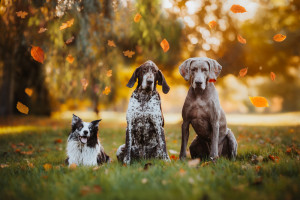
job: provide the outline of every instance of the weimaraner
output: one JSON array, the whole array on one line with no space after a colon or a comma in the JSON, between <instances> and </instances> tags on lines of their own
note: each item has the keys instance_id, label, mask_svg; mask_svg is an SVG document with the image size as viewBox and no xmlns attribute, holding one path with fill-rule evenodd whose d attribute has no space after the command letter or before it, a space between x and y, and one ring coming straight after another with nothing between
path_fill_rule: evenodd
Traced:
<instances>
[{"instance_id":1,"label":"weimaraner","mask_svg":"<svg viewBox=\"0 0 300 200\"><path fill-rule=\"evenodd\" d=\"M190 81L190 86L182 111L183 122L182 127L182 139L180 155L180 159L185 159L186 155L186 149L189 136L189 125L191 124L197 135L190 146L190 153L192 158L205 158L209 157L211 160L215 160L220 156L224 156L230 158L235 159L237 154L237 142L233 133L227 126L225 114L220 104L218 95L213 82L215 82L223 67L216 61L210 58L198 57L194 58L190 58L186 60L180 65L179 70L180 73L186 81Z\"/></svg>"}]
</instances>

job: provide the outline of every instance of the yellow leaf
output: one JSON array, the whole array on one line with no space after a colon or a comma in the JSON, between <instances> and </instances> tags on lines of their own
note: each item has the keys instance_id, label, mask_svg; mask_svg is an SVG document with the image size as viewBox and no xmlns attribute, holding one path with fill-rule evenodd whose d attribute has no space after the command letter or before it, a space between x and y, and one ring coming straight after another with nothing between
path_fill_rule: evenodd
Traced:
<instances>
[{"instance_id":1,"label":"yellow leaf","mask_svg":"<svg viewBox=\"0 0 300 200\"><path fill-rule=\"evenodd\" d=\"M286 38L286 36L281 34L276 34L273 38L273 40L277 42L281 42L285 40Z\"/></svg>"},{"instance_id":2,"label":"yellow leaf","mask_svg":"<svg viewBox=\"0 0 300 200\"><path fill-rule=\"evenodd\" d=\"M66 59L71 65L73 63L74 59L74 58L70 53L66 58Z\"/></svg>"},{"instance_id":3,"label":"yellow leaf","mask_svg":"<svg viewBox=\"0 0 300 200\"><path fill-rule=\"evenodd\" d=\"M160 45L165 53L166 52L169 50L169 44L167 40L165 39L163 39L161 43L160 44Z\"/></svg>"},{"instance_id":4,"label":"yellow leaf","mask_svg":"<svg viewBox=\"0 0 300 200\"><path fill-rule=\"evenodd\" d=\"M28 13L24 11L19 11L15 13L17 14L17 16L23 19L28 15Z\"/></svg>"},{"instance_id":5,"label":"yellow leaf","mask_svg":"<svg viewBox=\"0 0 300 200\"><path fill-rule=\"evenodd\" d=\"M111 77L112 75L112 70L108 70L106 74L107 77Z\"/></svg>"},{"instance_id":6,"label":"yellow leaf","mask_svg":"<svg viewBox=\"0 0 300 200\"><path fill-rule=\"evenodd\" d=\"M263 97L258 96L252 97L249 96L249 98L252 104L256 107L269 107L269 105L267 99Z\"/></svg>"},{"instance_id":7,"label":"yellow leaf","mask_svg":"<svg viewBox=\"0 0 300 200\"><path fill-rule=\"evenodd\" d=\"M213 20L214 21L210 21L208 24L211 29L215 27L217 24L217 22Z\"/></svg>"},{"instance_id":8,"label":"yellow leaf","mask_svg":"<svg viewBox=\"0 0 300 200\"><path fill-rule=\"evenodd\" d=\"M137 13L134 18L134 22L138 23L140 20L142 16L138 13Z\"/></svg>"},{"instance_id":9,"label":"yellow leaf","mask_svg":"<svg viewBox=\"0 0 300 200\"><path fill-rule=\"evenodd\" d=\"M123 51L124 56L127 56L128 58L132 58L132 57L135 53L136 52L132 51L126 50L128 51Z\"/></svg>"},{"instance_id":10,"label":"yellow leaf","mask_svg":"<svg viewBox=\"0 0 300 200\"><path fill-rule=\"evenodd\" d=\"M68 28L72 26L74 22L74 18L70 20L64 23L62 23L61 27L60 25L60 30L62 30Z\"/></svg>"},{"instance_id":11,"label":"yellow leaf","mask_svg":"<svg viewBox=\"0 0 300 200\"><path fill-rule=\"evenodd\" d=\"M33 92L33 89L29 88L27 88L26 87L25 92L28 96L31 96Z\"/></svg>"},{"instance_id":12,"label":"yellow leaf","mask_svg":"<svg viewBox=\"0 0 300 200\"><path fill-rule=\"evenodd\" d=\"M18 111L24 114L28 114L29 110L29 108L25 105L20 102L17 102L17 106L15 107L19 110Z\"/></svg>"},{"instance_id":13,"label":"yellow leaf","mask_svg":"<svg viewBox=\"0 0 300 200\"><path fill-rule=\"evenodd\" d=\"M108 40L108 46L112 47L116 47L116 46L113 40Z\"/></svg>"},{"instance_id":14,"label":"yellow leaf","mask_svg":"<svg viewBox=\"0 0 300 200\"><path fill-rule=\"evenodd\" d=\"M43 167L45 170L46 171L50 170L51 168L52 170L52 165L47 163L43 165Z\"/></svg>"},{"instance_id":15,"label":"yellow leaf","mask_svg":"<svg viewBox=\"0 0 300 200\"><path fill-rule=\"evenodd\" d=\"M107 87L107 85L102 93L106 95L108 95L111 91L110 87Z\"/></svg>"}]
</instances>

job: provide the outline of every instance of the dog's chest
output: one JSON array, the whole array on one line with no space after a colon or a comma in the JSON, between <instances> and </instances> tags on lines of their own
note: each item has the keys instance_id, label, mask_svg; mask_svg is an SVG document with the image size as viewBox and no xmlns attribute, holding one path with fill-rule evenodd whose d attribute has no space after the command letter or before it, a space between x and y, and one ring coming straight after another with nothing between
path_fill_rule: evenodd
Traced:
<instances>
[{"instance_id":1,"label":"dog's chest","mask_svg":"<svg viewBox=\"0 0 300 200\"><path fill-rule=\"evenodd\" d=\"M88 147L86 144L84 145L77 141L69 141L67 145L67 154L69 158L69 162L70 164L74 163L78 165L97 165L97 157L100 152L100 146L98 141L98 144L94 147Z\"/></svg>"}]
</instances>

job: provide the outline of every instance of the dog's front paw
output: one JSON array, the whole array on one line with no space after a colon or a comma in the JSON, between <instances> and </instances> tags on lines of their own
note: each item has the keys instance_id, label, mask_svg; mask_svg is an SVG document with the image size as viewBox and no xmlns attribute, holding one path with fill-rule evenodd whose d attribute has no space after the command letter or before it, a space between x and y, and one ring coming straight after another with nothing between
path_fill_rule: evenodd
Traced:
<instances>
[{"instance_id":1,"label":"dog's front paw","mask_svg":"<svg viewBox=\"0 0 300 200\"><path fill-rule=\"evenodd\" d=\"M212 162L214 163L218 160L219 156L211 156L209 157Z\"/></svg>"},{"instance_id":2,"label":"dog's front paw","mask_svg":"<svg viewBox=\"0 0 300 200\"><path fill-rule=\"evenodd\" d=\"M123 160L123 164L130 165L130 158L127 156L125 156Z\"/></svg>"},{"instance_id":3,"label":"dog's front paw","mask_svg":"<svg viewBox=\"0 0 300 200\"><path fill-rule=\"evenodd\" d=\"M169 154L164 154L163 156L163 160L167 161L171 161L169 156L167 155Z\"/></svg>"}]
</instances>

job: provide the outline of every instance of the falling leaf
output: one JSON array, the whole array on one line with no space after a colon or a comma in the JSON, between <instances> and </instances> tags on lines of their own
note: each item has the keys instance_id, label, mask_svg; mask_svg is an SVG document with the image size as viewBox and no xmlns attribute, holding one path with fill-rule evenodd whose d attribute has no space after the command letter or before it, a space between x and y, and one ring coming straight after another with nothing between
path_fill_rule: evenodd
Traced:
<instances>
[{"instance_id":1,"label":"falling leaf","mask_svg":"<svg viewBox=\"0 0 300 200\"><path fill-rule=\"evenodd\" d=\"M173 155L172 156L171 154L170 159L175 161L179 159L177 156Z\"/></svg>"},{"instance_id":2,"label":"falling leaf","mask_svg":"<svg viewBox=\"0 0 300 200\"><path fill-rule=\"evenodd\" d=\"M0 167L3 168L9 167L9 165L7 164L0 164Z\"/></svg>"},{"instance_id":3,"label":"falling leaf","mask_svg":"<svg viewBox=\"0 0 300 200\"><path fill-rule=\"evenodd\" d=\"M29 88L27 88L26 87L25 92L28 96L31 96L33 92L33 89Z\"/></svg>"},{"instance_id":4,"label":"falling leaf","mask_svg":"<svg viewBox=\"0 0 300 200\"><path fill-rule=\"evenodd\" d=\"M112 75L112 70L108 70L106 74L107 77L111 77Z\"/></svg>"},{"instance_id":5,"label":"falling leaf","mask_svg":"<svg viewBox=\"0 0 300 200\"><path fill-rule=\"evenodd\" d=\"M112 47L116 47L116 46L113 40L108 40L108 46Z\"/></svg>"},{"instance_id":6,"label":"falling leaf","mask_svg":"<svg viewBox=\"0 0 300 200\"><path fill-rule=\"evenodd\" d=\"M134 22L138 23L140 20L142 16L138 13L137 13L134 18Z\"/></svg>"},{"instance_id":7,"label":"falling leaf","mask_svg":"<svg viewBox=\"0 0 300 200\"><path fill-rule=\"evenodd\" d=\"M124 56L127 56L128 58L132 58L132 57L135 53L136 52L132 51L126 50L128 51L123 51Z\"/></svg>"},{"instance_id":8,"label":"falling leaf","mask_svg":"<svg viewBox=\"0 0 300 200\"><path fill-rule=\"evenodd\" d=\"M144 178L140 181L144 184L146 184L148 181L148 179L146 178Z\"/></svg>"},{"instance_id":9,"label":"falling leaf","mask_svg":"<svg viewBox=\"0 0 300 200\"><path fill-rule=\"evenodd\" d=\"M41 27L38 32L39 34L44 32L48 29L46 28L45 28Z\"/></svg>"},{"instance_id":10,"label":"falling leaf","mask_svg":"<svg viewBox=\"0 0 300 200\"><path fill-rule=\"evenodd\" d=\"M68 167L73 170L77 168L77 165L74 163L73 163Z\"/></svg>"},{"instance_id":11,"label":"falling leaf","mask_svg":"<svg viewBox=\"0 0 300 200\"><path fill-rule=\"evenodd\" d=\"M214 21L210 21L208 24L211 29L215 27L217 24L217 22L213 20Z\"/></svg>"},{"instance_id":12,"label":"falling leaf","mask_svg":"<svg viewBox=\"0 0 300 200\"><path fill-rule=\"evenodd\" d=\"M47 163L48 164L44 164L43 167L45 170L46 171L50 170L51 168L52 170L52 165Z\"/></svg>"},{"instance_id":13,"label":"falling leaf","mask_svg":"<svg viewBox=\"0 0 300 200\"><path fill-rule=\"evenodd\" d=\"M216 82L216 79L209 79L208 83L209 82L214 82L212 83Z\"/></svg>"},{"instance_id":14,"label":"falling leaf","mask_svg":"<svg viewBox=\"0 0 300 200\"><path fill-rule=\"evenodd\" d=\"M63 142L62 139L57 139L53 142L58 143L62 143Z\"/></svg>"},{"instance_id":15,"label":"falling leaf","mask_svg":"<svg viewBox=\"0 0 300 200\"><path fill-rule=\"evenodd\" d=\"M252 97L249 96L249 98L252 104L256 107L269 107L269 105L267 99L263 97L258 96Z\"/></svg>"},{"instance_id":16,"label":"falling leaf","mask_svg":"<svg viewBox=\"0 0 300 200\"><path fill-rule=\"evenodd\" d=\"M44 52L40 47L36 46L34 46L32 45L31 51L31 55L33 58L35 60L41 63L43 63L44 59Z\"/></svg>"},{"instance_id":17,"label":"falling leaf","mask_svg":"<svg viewBox=\"0 0 300 200\"><path fill-rule=\"evenodd\" d=\"M84 91L85 91L88 85L88 80L84 78L82 80L81 78L81 83Z\"/></svg>"},{"instance_id":18,"label":"falling leaf","mask_svg":"<svg viewBox=\"0 0 300 200\"><path fill-rule=\"evenodd\" d=\"M165 53L166 52L169 50L169 44L167 40L165 39L163 39L161 43L160 44L160 45Z\"/></svg>"},{"instance_id":19,"label":"falling leaf","mask_svg":"<svg viewBox=\"0 0 300 200\"><path fill-rule=\"evenodd\" d=\"M237 5L231 5L233 6L229 9L234 13L243 13L248 11L242 6L238 5Z\"/></svg>"},{"instance_id":20,"label":"falling leaf","mask_svg":"<svg viewBox=\"0 0 300 200\"><path fill-rule=\"evenodd\" d=\"M15 107L19 110L18 111L24 114L28 114L29 110L29 108L25 105L20 102L17 102L17 106Z\"/></svg>"},{"instance_id":21,"label":"falling leaf","mask_svg":"<svg viewBox=\"0 0 300 200\"><path fill-rule=\"evenodd\" d=\"M66 59L71 65L73 63L74 59L74 58L70 53L66 58Z\"/></svg>"},{"instance_id":22,"label":"falling leaf","mask_svg":"<svg viewBox=\"0 0 300 200\"><path fill-rule=\"evenodd\" d=\"M274 72L270 72L270 76L272 81L274 81L276 77L276 76Z\"/></svg>"},{"instance_id":23,"label":"falling leaf","mask_svg":"<svg viewBox=\"0 0 300 200\"><path fill-rule=\"evenodd\" d=\"M244 38L240 35L237 36L238 41L242 44L246 44L246 39Z\"/></svg>"},{"instance_id":24,"label":"falling leaf","mask_svg":"<svg viewBox=\"0 0 300 200\"><path fill-rule=\"evenodd\" d=\"M244 68L239 71L239 75L240 77L244 77L247 73L248 68Z\"/></svg>"},{"instance_id":25,"label":"falling leaf","mask_svg":"<svg viewBox=\"0 0 300 200\"><path fill-rule=\"evenodd\" d=\"M273 161L278 163L279 161L279 157L277 156L270 155L268 156L270 160L271 159Z\"/></svg>"},{"instance_id":26,"label":"falling leaf","mask_svg":"<svg viewBox=\"0 0 300 200\"><path fill-rule=\"evenodd\" d=\"M24 151L20 152L21 154L26 155L32 155L33 151Z\"/></svg>"},{"instance_id":27,"label":"falling leaf","mask_svg":"<svg viewBox=\"0 0 300 200\"><path fill-rule=\"evenodd\" d=\"M102 93L106 95L108 95L111 91L110 87L106 86Z\"/></svg>"},{"instance_id":28,"label":"falling leaf","mask_svg":"<svg viewBox=\"0 0 300 200\"><path fill-rule=\"evenodd\" d=\"M281 42L285 40L286 38L286 36L281 34L276 34L273 38L273 40L277 42Z\"/></svg>"},{"instance_id":29,"label":"falling leaf","mask_svg":"<svg viewBox=\"0 0 300 200\"><path fill-rule=\"evenodd\" d=\"M74 22L74 18L70 20L65 23L62 23L61 27L60 25L60 30L62 30L68 28L72 26Z\"/></svg>"},{"instance_id":30,"label":"falling leaf","mask_svg":"<svg viewBox=\"0 0 300 200\"><path fill-rule=\"evenodd\" d=\"M200 161L200 159L198 158L196 159L195 159L188 161L188 166L191 167L195 167L199 165Z\"/></svg>"},{"instance_id":31,"label":"falling leaf","mask_svg":"<svg viewBox=\"0 0 300 200\"><path fill-rule=\"evenodd\" d=\"M68 39L67 40L65 43L65 44L69 44L72 43L75 38L73 35L72 37L71 37Z\"/></svg>"},{"instance_id":32,"label":"falling leaf","mask_svg":"<svg viewBox=\"0 0 300 200\"><path fill-rule=\"evenodd\" d=\"M15 13L17 14L17 16L23 19L28 15L28 13L24 11L19 11Z\"/></svg>"}]
</instances>

